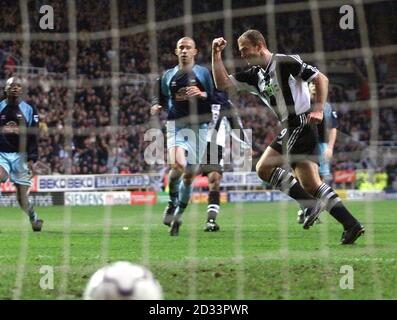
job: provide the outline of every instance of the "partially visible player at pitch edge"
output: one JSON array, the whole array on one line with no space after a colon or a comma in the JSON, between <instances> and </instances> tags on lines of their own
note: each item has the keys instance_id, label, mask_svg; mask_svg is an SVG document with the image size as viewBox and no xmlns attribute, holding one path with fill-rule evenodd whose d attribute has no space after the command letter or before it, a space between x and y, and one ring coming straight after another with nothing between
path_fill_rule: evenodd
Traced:
<instances>
[{"instance_id":1,"label":"partially visible player at pitch edge","mask_svg":"<svg viewBox=\"0 0 397 320\"><path fill-rule=\"evenodd\" d=\"M249 68L242 72L229 76L222 61L222 51L228 43L222 38L214 39L212 45L212 66L216 88L226 90L233 88L246 91L259 96L262 102L274 112L281 123L283 129L271 144L267 147L256 166L257 175L264 181L270 183L273 187L286 193L305 207L305 219L302 228L307 229L312 226L324 207L334 218L342 224L344 229L341 239L341 244L353 244L365 229L346 208L337 194L329 185L321 181L318 171L318 153L317 149L318 139L317 129L315 125L321 122L323 118L323 110L328 91L328 78L314 67L305 63L296 55L273 54L268 49L263 35L258 30L247 30L238 39L238 45L241 56L248 64ZM310 96L307 83L312 81L316 87L316 102L310 113ZM285 154L300 183L295 179L293 175L282 168Z\"/></svg>"},{"instance_id":2,"label":"partially visible player at pitch edge","mask_svg":"<svg viewBox=\"0 0 397 320\"><path fill-rule=\"evenodd\" d=\"M333 110L330 103L326 102L323 112L324 114L323 120L317 126L319 137L319 142L318 146L319 150L319 174L322 181L332 186L332 182L331 161L333 154L336 139L337 135L338 121L338 117L336 111ZM311 97L311 102L315 104L315 85L311 82L309 85L309 90ZM302 224L304 221L304 208L298 211L298 223ZM321 223L318 217L316 221L317 223Z\"/></svg>"},{"instance_id":3,"label":"partially visible player at pitch edge","mask_svg":"<svg viewBox=\"0 0 397 320\"><path fill-rule=\"evenodd\" d=\"M31 185L32 173L35 173L35 164L38 159L38 146L37 141L39 121L39 117L36 108L28 104L20 98L22 94L22 80L16 77L11 77L6 82L5 91L6 99L0 102L0 182L4 182L9 178L14 184L16 188L18 202L21 208L29 217L33 231L42 231L43 220L39 219L33 207L29 202L28 197L28 191Z\"/></svg>"}]
</instances>

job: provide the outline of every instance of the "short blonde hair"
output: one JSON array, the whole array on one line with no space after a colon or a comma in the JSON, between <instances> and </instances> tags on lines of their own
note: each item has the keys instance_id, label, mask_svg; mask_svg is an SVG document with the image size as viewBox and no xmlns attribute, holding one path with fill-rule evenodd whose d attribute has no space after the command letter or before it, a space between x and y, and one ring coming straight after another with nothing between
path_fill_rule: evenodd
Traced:
<instances>
[{"instance_id":1,"label":"short blonde hair","mask_svg":"<svg viewBox=\"0 0 397 320\"><path fill-rule=\"evenodd\" d=\"M239 39L244 38L248 39L253 45L263 44L266 49L267 47L267 45L264 37L260 31L252 29L245 31L239 38Z\"/></svg>"}]
</instances>

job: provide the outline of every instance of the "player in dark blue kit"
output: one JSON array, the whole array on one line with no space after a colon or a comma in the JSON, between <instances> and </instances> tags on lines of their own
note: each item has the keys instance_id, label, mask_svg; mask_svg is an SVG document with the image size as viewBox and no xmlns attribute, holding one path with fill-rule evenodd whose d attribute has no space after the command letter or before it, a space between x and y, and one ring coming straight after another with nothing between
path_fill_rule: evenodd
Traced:
<instances>
[{"instance_id":1,"label":"player in dark blue kit","mask_svg":"<svg viewBox=\"0 0 397 320\"><path fill-rule=\"evenodd\" d=\"M338 121L337 113L333 110L331 106L327 101L324 106L324 117L320 124L317 125L318 134L319 138L318 148L319 156L319 173L321 180L329 185L332 185L331 160L337 135ZM310 82L309 89L311 97L311 102L314 103L315 99L315 92L316 92L314 84ZM304 213L304 208L302 206L298 213L298 223L302 224L305 218ZM319 219L316 219L317 223L321 223Z\"/></svg>"},{"instance_id":2,"label":"player in dark blue kit","mask_svg":"<svg viewBox=\"0 0 397 320\"><path fill-rule=\"evenodd\" d=\"M195 64L195 58L197 51L194 40L188 37L183 37L177 43L175 53L178 58L178 65L166 71L159 80L157 93L152 102L151 114L156 115L165 107L168 116L166 125L168 154L171 167L169 174L169 187L170 201L164 213L163 223L170 226L170 235L176 237L179 233L179 228L182 223L182 215L188 204L192 190L192 182L197 172L201 160L206 149L206 139L208 126L211 116L211 104L214 86L210 71L206 68Z\"/></svg>"},{"instance_id":3,"label":"player in dark blue kit","mask_svg":"<svg viewBox=\"0 0 397 320\"><path fill-rule=\"evenodd\" d=\"M332 178L331 165L330 161L332 157L337 134L338 122L337 113L333 110L331 105L327 102L324 108L324 120L318 125L319 139L319 150L320 156L319 173L322 180L327 184L332 185Z\"/></svg>"},{"instance_id":4,"label":"player in dark blue kit","mask_svg":"<svg viewBox=\"0 0 397 320\"><path fill-rule=\"evenodd\" d=\"M29 217L33 231L42 231L43 220L39 219L33 207L29 202L28 197L28 191L31 185L32 172L35 172L35 164L38 159L38 147L37 142L39 119L37 111L34 107L28 104L20 98L22 91L22 82L20 78L13 77L7 80L5 88L6 99L0 102L0 182L4 182L9 178L14 183L17 193L17 199L21 208Z\"/></svg>"}]
</instances>

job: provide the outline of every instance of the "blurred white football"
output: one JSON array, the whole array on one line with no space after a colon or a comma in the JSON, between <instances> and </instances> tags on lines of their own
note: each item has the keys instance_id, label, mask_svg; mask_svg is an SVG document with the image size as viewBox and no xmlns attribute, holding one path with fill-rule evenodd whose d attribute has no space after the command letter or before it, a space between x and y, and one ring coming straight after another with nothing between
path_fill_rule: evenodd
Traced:
<instances>
[{"instance_id":1,"label":"blurred white football","mask_svg":"<svg viewBox=\"0 0 397 320\"><path fill-rule=\"evenodd\" d=\"M90 279L86 287L83 298L86 300L162 300L163 296L162 289L159 283L155 278L151 271L144 266L124 261L120 261L101 268L94 273Z\"/></svg>"}]
</instances>

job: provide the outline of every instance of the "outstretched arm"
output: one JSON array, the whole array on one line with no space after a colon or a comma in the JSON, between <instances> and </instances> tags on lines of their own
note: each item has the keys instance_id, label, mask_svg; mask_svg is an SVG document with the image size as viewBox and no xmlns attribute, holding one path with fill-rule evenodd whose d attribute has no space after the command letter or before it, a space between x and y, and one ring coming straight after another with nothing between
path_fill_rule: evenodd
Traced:
<instances>
[{"instance_id":1,"label":"outstretched arm","mask_svg":"<svg viewBox=\"0 0 397 320\"><path fill-rule=\"evenodd\" d=\"M152 115L156 115L160 113L162 109L162 105L164 104L166 99L165 98L164 94L162 92L161 87L161 83L162 79L161 77L157 79L154 86L154 93L152 99L152 105L150 110L150 114Z\"/></svg>"},{"instance_id":2,"label":"outstretched arm","mask_svg":"<svg viewBox=\"0 0 397 320\"><path fill-rule=\"evenodd\" d=\"M337 135L337 130L336 128L332 128L329 130L328 137L328 143L327 148L325 152L325 156L327 159L331 159L333 155L333 152Z\"/></svg>"},{"instance_id":3,"label":"outstretched arm","mask_svg":"<svg viewBox=\"0 0 397 320\"><path fill-rule=\"evenodd\" d=\"M39 127L39 115L36 107L31 106L33 110L32 112L32 116L30 124L28 128L27 141L27 161L29 169L33 175L42 174L49 174L51 171L50 167L46 164L37 159L39 158L38 149Z\"/></svg>"},{"instance_id":4,"label":"outstretched arm","mask_svg":"<svg viewBox=\"0 0 397 320\"><path fill-rule=\"evenodd\" d=\"M38 160L38 147L39 125L39 116L38 112L36 108L32 106L32 113L28 129L27 138L27 157L28 163L30 160L33 164L34 163Z\"/></svg>"},{"instance_id":5,"label":"outstretched arm","mask_svg":"<svg viewBox=\"0 0 397 320\"><path fill-rule=\"evenodd\" d=\"M227 71L222 60L222 52L225 47L227 43L225 39L221 37L219 38L215 38L212 43L212 70L214 78L215 85L217 89L225 91L229 88L233 87L233 83L230 79Z\"/></svg>"}]
</instances>

